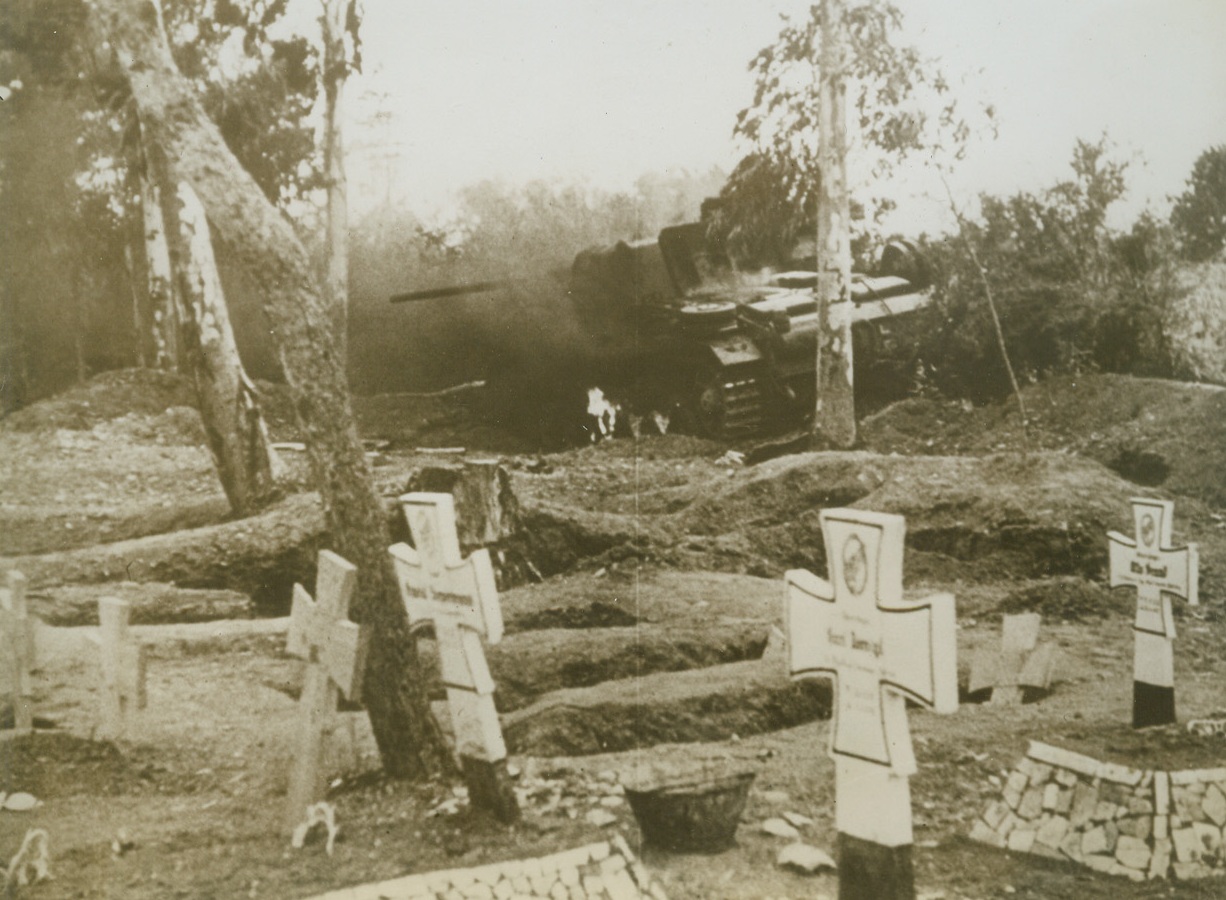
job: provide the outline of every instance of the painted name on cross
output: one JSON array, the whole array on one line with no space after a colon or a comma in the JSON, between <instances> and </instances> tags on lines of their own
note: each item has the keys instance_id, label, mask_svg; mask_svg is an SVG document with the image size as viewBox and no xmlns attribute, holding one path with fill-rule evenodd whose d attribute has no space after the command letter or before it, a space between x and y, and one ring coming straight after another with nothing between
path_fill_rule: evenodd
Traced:
<instances>
[{"instance_id":1,"label":"painted name on cross","mask_svg":"<svg viewBox=\"0 0 1226 900\"><path fill-rule=\"evenodd\" d=\"M883 652L883 645L879 634L872 637L865 637L853 630L848 633L838 632L833 627L827 629L827 641L833 647L848 648L853 651L866 652L875 657L881 657ZM849 656L838 659L841 665L855 665L855 658Z\"/></svg>"}]
</instances>

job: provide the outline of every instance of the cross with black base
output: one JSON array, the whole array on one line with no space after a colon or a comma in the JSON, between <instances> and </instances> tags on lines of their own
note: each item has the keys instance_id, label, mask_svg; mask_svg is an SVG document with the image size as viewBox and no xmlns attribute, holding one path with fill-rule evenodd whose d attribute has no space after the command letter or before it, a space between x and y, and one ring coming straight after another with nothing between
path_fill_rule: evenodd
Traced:
<instances>
[{"instance_id":1,"label":"cross with black base","mask_svg":"<svg viewBox=\"0 0 1226 900\"><path fill-rule=\"evenodd\" d=\"M1172 548L1172 526L1174 505L1172 501L1132 498L1135 540L1115 531L1108 533L1110 587L1134 587L1137 592L1137 610L1134 622L1135 646L1134 675L1133 727L1137 728L1174 723L1176 719L1174 685L1173 643L1175 628L1170 597L1178 597L1193 605L1198 604L1198 549L1196 544Z\"/></svg>"},{"instance_id":2,"label":"cross with black base","mask_svg":"<svg viewBox=\"0 0 1226 900\"><path fill-rule=\"evenodd\" d=\"M916 770L905 711L908 699L943 714L957 709L956 630L954 598L945 593L916 604L903 601L902 568L905 520L899 516L856 510L823 510L821 520L831 576L829 583L804 570L789 571L785 576L789 669L793 678L829 677L835 682L836 699L830 749L836 768L836 824L839 834L839 900L913 900L915 893L911 849L913 841L909 778Z\"/></svg>"}]
</instances>

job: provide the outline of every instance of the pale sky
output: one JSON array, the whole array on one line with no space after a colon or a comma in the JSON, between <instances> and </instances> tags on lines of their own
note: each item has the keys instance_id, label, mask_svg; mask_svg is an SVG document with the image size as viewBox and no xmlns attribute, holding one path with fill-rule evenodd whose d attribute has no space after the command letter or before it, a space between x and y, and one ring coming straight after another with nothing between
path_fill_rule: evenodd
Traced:
<instances>
[{"instance_id":1,"label":"pale sky","mask_svg":"<svg viewBox=\"0 0 1226 900\"><path fill-rule=\"evenodd\" d=\"M625 189L643 172L733 166L743 151L730 136L736 114L752 97L748 61L779 32L779 12L803 12L804 0L503 0L365 0L363 31L365 72L349 88L349 173L354 211L366 210L386 198L423 216L446 205L457 189L488 177L516 183L538 178L585 182L600 188ZM1095 140L1105 131L1123 156L1134 161L1128 181L1133 191L1115 218L1127 225L1146 205L1165 215L1168 195L1181 191L1195 157L1212 144L1226 143L1226 0L899 0L910 41L938 60L951 80L963 78L966 100L994 103L1000 128L998 140L976 147L953 176L959 200L978 194L1042 189L1067 174L1075 139ZM892 190L903 210L894 226L902 230L945 231L950 219L938 180L912 174Z\"/></svg>"}]
</instances>

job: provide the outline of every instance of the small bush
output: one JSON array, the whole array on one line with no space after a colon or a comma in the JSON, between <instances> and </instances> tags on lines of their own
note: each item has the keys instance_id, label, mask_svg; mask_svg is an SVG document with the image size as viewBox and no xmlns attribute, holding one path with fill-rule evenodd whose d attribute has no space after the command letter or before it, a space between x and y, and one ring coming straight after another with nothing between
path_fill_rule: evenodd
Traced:
<instances>
[{"instance_id":1,"label":"small bush","mask_svg":"<svg viewBox=\"0 0 1226 900\"><path fill-rule=\"evenodd\" d=\"M1107 208L1124 194L1126 164L1108 159L1104 140L1094 144L1079 141L1072 160L1074 177L1039 194L1021 193L1009 198L981 196L981 219L965 222L960 235L929 243L927 249L939 273L932 303L920 327L919 347L926 381L948 395L981 402L1003 396L1010 388L986 297L985 279L995 301L1011 363L1019 377L1032 379L1048 373L1096 370L1155 376L1170 375L1172 367L1162 328L1165 303L1173 289L1174 240L1170 228L1146 215L1127 234L1112 233L1105 224Z\"/></svg>"}]
</instances>

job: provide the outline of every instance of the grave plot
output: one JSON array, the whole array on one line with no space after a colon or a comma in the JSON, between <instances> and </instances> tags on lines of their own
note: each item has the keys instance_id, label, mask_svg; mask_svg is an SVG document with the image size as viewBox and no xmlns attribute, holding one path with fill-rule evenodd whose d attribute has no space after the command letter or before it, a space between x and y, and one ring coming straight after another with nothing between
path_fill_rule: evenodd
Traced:
<instances>
[{"instance_id":1,"label":"grave plot","mask_svg":"<svg viewBox=\"0 0 1226 900\"><path fill-rule=\"evenodd\" d=\"M770 629L783 626L783 574L789 567L829 572L818 512L838 504L907 514L904 601L955 594L961 682L969 684L974 649L1002 647L1002 615L1042 614L1041 639L1060 650L1061 664L1043 701L1015 707L976 704L947 717L912 708L906 717L918 770L910 779L916 893L950 898L1002 896L1007 885L1023 896L1069 900L1152 897L1154 887L1084 867L967 839L1034 741L1142 773L1215 770L1226 746L1215 732L1188 737L1181 726L1131 729L1135 596L1109 587L1108 529L1131 530L1130 498L1143 492L1108 468L1070 453L951 460L870 453L792 455L745 467L722 463L723 447L668 437L636 445L624 441L545 456L503 457L527 533L505 551L519 553L510 583L499 592L505 637L484 647L521 818L510 828L475 810L460 781L413 785L382 777L363 713L345 703L321 756L337 833L330 856L324 839L291 848L283 821L299 713L302 663L285 654L291 582L315 587L320 518L311 496L294 496L264 517L97 546L39 544L55 553L31 555L30 611L56 620L40 631L34 711L57 727L0 745L0 792L27 792L42 804L24 812L0 811L0 858L10 859L31 827L47 830L56 891L152 900L169 896L313 897L353 886L403 881L429 891L428 873L482 873L492 892L517 865L611 842L620 833L666 896L691 900L837 895L836 874L824 868L809 876L779 863L798 842L837 856L836 763L827 756L833 679L793 682ZM685 770L703 764L747 766L756 772L732 846L713 857L663 853L645 846L623 790L636 772L654 765ZM1201 545L1200 607L1173 603L1179 719L1211 721L1226 705L1222 593L1226 534L1217 524L1221 510L1179 495L1173 543ZM137 733L112 741L90 740L99 716L99 662L85 635L96 628L99 596L115 596L132 603L130 636L146 647L146 709L136 711ZM439 460L407 451L422 441L384 450L376 474L391 512L412 476ZM1164 897L1215 897L1223 882L1209 856L1207 877L1179 878L1174 841ZM422 637L441 721L450 720L433 639ZM1188 820L1210 825L1218 809L1206 782L1198 810L1184 797ZM1143 830L1131 799L1114 824ZM1109 855L1117 863L1129 835L1122 828Z\"/></svg>"},{"instance_id":2,"label":"grave plot","mask_svg":"<svg viewBox=\"0 0 1226 900\"><path fill-rule=\"evenodd\" d=\"M1223 829L1226 825L1226 767L1175 770L1141 769L1100 760L1036 741L1010 773L1000 799L991 802L972 826L971 838L998 848L1074 862L1094 870L1138 881L1157 879L1193 880L1221 876L1226 860Z\"/></svg>"}]
</instances>

